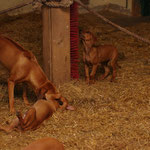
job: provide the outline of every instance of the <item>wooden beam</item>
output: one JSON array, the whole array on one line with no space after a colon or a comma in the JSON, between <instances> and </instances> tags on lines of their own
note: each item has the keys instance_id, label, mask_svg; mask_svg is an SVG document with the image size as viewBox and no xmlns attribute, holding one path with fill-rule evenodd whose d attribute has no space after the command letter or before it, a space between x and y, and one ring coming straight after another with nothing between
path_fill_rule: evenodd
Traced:
<instances>
[{"instance_id":1,"label":"wooden beam","mask_svg":"<svg viewBox=\"0 0 150 150\"><path fill-rule=\"evenodd\" d=\"M132 0L132 15L135 16L141 16L141 5L140 0Z\"/></svg>"},{"instance_id":2,"label":"wooden beam","mask_svg":"<svg viewBox=\"0 0 150 150\"><path fill-rule=\"evenodd\" d=\"M44 70L48 78L56 85L66 82L70 80L70 8L51 8L44 6L42 7L43 27L43 50Z\"/></svg>"}]
</instances>

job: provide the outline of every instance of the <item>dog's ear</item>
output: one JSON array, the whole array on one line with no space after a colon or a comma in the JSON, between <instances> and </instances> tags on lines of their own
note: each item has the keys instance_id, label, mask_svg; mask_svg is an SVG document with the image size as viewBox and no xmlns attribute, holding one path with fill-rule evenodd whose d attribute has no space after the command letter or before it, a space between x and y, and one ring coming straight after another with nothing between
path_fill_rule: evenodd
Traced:
<instances>
[{"instance_id":1,"label":"dog's ear","mask_svg":"<svg viewBox=\"0 0 150 150\"><path fill-rule=\"evenodd\" d=\"M84 39L84 34L85 32L81 30L79 32L79 37L82 42Z\"/></svg>"},{"instance_id":2,"label":"dog's ear","mask_svg":"<svg viewBox=\"0 0 150 150\"><path fill-rule=\"evenodd\" d=\"M25 57L26 57L30 60L35 60L35 57L32 52L28 51L24 51L23 53Z\"/></svg>"},{"instance_id":3,"label":"dog's ear","mask_svg":"<svg viewBox=\"0 0 150 150\"><path fill-rule=\"evenodd\" d=\"M45 97L47 100L51 100L60 99L61 98L61 94L57 93L59 94L52 94L48 92L46 94L45 92Z\"/></svg>"},{"instance_id":4,"label":"dog's ear","mask_svg":"<svg viewBox=\"0 0 150 150\"><path fill-rule=\"evenodd\" d=\"M36 91L36 92L38 99L40 99L45 98L45 94L47 91L47 89L43 88L39 89L41 90Z\"/></svg>"},{"instance_id":5,"label":"dog's ear","mask_svg":"<svg viewBox=\"0 0 150 150\"><path fill-rule=\"evenodd\" d=\"M61 94L58 93L53 95L54 99L60 99L61 98Z\"/></svg>"}]
</instances>

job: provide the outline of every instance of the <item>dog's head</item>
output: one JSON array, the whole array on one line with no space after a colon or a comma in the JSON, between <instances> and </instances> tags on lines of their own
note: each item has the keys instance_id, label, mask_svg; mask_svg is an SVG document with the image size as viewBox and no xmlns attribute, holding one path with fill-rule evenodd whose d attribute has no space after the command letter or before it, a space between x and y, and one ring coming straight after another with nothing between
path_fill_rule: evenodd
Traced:
<instances>
[{"instance_id":1,"label":"dog's head","mask_svg":"<svg viewBox=\"0 0 150 150\"><path fill-rule=\"evenodd\" d=\"M59 93L57 91L53 84L49 81L47 82L37 91L38 99L40 99L44 98L49 101L49 100L54 102L55 103L57 108L60 107L58 108L65 109L74 110L74 107L68 105L68 102L66 98L65 98Z\"/></svg>"},{"instance_id":2,"label":"dog's head","mask_svg":"<svg viewBox=\"0 0 150 150\"><path fill-rule=\"evenodd\" d=\"M56 89L54 85L49 81L46 82L39 88L35 91L38 98L38 99L42 99L45 98L45 94L48 93L56 93Z\"/></svg>"},{"instance_id":3,"label":"dog's head","mask_svg":"<svg viewBox=\"0 0 150 150\"><path fill-rule=\"evenodd\" d=\"M68 105L68 100L62 96L62 95L58 93L56 94L52 94L48 92L45 94L46 101L47 99L48 101L51 100L52 101L57 105L55 106L63 110L67 109L68 110L74 110L76 109L72 106Z\"/></svg>"},{"instance_id":4,"label":"dog's head","mask_svg":"<svg viewBox=\"0 0 150 150\"><path fill-rule=\"evenodd\" d=\"M90 31L83 31L82 33L81 31L80 37L84 45L88 47L89 48L91 48L93 46L97 39L96 38Z\"/></svg>"}]
</instances>

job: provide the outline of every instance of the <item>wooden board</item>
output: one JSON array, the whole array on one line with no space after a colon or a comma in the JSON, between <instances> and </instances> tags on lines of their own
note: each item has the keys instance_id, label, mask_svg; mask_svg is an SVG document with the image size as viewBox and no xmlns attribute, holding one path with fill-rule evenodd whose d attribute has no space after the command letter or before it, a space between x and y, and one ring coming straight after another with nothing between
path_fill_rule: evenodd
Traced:
<instances>
[{"instance_id":1,"label":"wooden board","mask_svg":"<svg viewBox=\"0 0 150 150\"><path fill-rule=\"evenodd\" d=\"M132 15L135 16L141 16L141 7L140 0L132 0Z\"/></svg>"},{"instance_id":2,"label":"wooden board","mask_svg":"<svg viewBox=\"0 0 150 150\"><path fill-rule=\"evenodd\" d=\"M44 70L49 79L56 85L66 82L70 80L70 8L49 8L45 6L42 7L43 27L43 54L44 66Z\"/></svg>"}]
</instances>

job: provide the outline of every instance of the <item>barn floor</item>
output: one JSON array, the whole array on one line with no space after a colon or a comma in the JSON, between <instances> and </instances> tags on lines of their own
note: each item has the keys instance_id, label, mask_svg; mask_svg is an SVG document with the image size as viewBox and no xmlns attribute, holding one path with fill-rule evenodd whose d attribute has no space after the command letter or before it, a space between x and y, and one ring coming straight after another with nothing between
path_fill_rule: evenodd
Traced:
<instances>
[{"instance_id":1,"label":"barn floor","mask_svg":"<svg viewBox=\"0 0 150 150\"><path fill-rule=\"evenodd\" d=\"M119 60L118 62L121 67L118 71L117 77L114 83L109 82L109 77L103 81L98 81L94 84L89 86L85 83L84 78L83 64L81 58L80 69L80 75L81 77L79 81L71 81L60 86L59 89L64 96L69 100L70 104L76 107L76 111L66 111L62 112L58 111L38 129L34 131L21 132L15 131L9 134L7 134L0 130L0 150L18 150L35 140L44 137L52 137L56 138L64 144L66 150L136 150L146 150L150 149L150 45L136 39L122 32L107 24L91 14L79 15L79 25L81 30L88 29L96 35L99 43L103 44L107 43L115 45L118 49L119 53ZM3 35L8 36L18 42L27 49L32 50L42 66L42 56L41 52L42 46L42 34L41 16L36 13L30 13L28 14L11 17L5 15L0 17L0 33ZM102 12L103 15L122 26L150 40L150 17L141 17L135 18L108 12ZM7 86L6 82L8 75L7 71L2 67L0 67L0 123L4 125L6 121L10 122L15 116L9 114ZM16 91L15 109L24 111L28 108L22 102L20 86ZM35 96L33 95L31 90L29 90L29 97L31 104L35 101ZM80 43L80 54L82 55L83 48ZM101 72L97 72L99 77Z\"/></svg>"}]
</instances>

